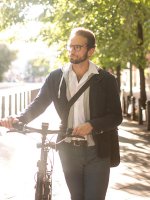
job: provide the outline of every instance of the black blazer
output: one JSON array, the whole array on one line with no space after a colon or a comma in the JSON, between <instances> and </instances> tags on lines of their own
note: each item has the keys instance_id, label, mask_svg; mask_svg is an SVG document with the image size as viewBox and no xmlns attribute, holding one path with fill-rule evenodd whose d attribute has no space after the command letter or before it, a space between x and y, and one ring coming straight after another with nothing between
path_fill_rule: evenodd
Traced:
<instances>
[{"instance_id":1,"label":"black blazer","mask_svg":"<svg viewBox=\"0 0 150 200\"><path fill-rule=\"evenodd\" d=\"M111 146L112 134L117 134L117 126L121 124L122 120L122 113L119 94L119 89L115 77L111 74L102 69L99 69L99 74L96 75L91 84L90 87L89 101L90 105L90 118L89 122L91 123L94 129L93 132L93 136L96 144L98 155L101 157L107 157L111 155ZM62 124L65 124L64 118L65 106L68 101L66 95L66 83L64 79L60 86L60 81L62 77L62 73L61 69L57 69L49 74L38 95L27 109L19 117L20 121L27 123L34 119L39 115L53 102L60 118L62 120ZM58 96L58 91L60 88L60 99Z\"/></svg>"}]
</instances>

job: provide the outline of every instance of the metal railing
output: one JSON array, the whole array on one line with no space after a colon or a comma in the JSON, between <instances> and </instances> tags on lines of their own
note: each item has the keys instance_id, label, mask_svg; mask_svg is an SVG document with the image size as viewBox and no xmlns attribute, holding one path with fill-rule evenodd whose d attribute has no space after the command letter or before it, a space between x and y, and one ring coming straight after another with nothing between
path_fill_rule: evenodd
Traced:
<instances>
[{"instance_id":1,"label":"metal railing","mask_svg":"<svg viewBox=\"0 0 150 200\"><path fill-rule=\"evenodd\" d=\"M141 99L139 98L133 97L135 96L130 96L126 94L123 91L121 95L122 109L123 115L130 118L132 120L138 121L138 124L141 125L145 122L148 132L150 129L150 100L149 98L146 102L145 108L142 107L141 103Z\"/></svg>"},{"instance_id":2,"label":"metal railing","mask_svg":"<svg viewBox=\"0 0 150 200\"><path fill-rule=\"evenodd\" d=\"M40 88L40 84L24 84L22 85L16 86L3 89L0 89L0 118L2 118L6 117L10 115L14 115L19 113L23 111L27 106L34 98L37 94Z\"/></svg>"}]
</instances>

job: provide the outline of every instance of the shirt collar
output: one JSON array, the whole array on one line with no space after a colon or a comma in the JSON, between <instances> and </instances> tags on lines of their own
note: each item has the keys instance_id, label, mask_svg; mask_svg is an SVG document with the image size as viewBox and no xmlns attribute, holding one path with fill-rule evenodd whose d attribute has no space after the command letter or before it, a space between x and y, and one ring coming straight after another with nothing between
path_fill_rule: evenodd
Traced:
<instances>
[{"instance_id":1,"label":"shirt collar","mask_svg":"<svg viewBox=\"0 0 150 200\"><path fill-rule=\"evenodd\" d=\"M89 75L94 74L99 74L98 69L98 68L93 62L89 61L89 68L87 72Z\"/></svg>"},{"instance_id":2,"label":"shirt collar","mask_svg":"<svg viewBox=\"0 0 150 200\"><path fill-rule=\"evenodd\" d=\"M88 76L92 74L99 74L98 69L98 68L93 62L89 61L89 68L87 72L85 72L89 75ZM72 64L70 63L66 65L63 72L66 74L67 72L72 71Z\"/></svg>"}]
</instances>

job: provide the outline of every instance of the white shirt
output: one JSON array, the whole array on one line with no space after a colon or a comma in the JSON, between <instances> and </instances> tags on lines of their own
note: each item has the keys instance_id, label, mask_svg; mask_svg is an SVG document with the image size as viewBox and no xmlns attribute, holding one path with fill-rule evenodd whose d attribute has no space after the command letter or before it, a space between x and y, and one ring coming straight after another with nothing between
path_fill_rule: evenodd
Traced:
<instances>
[{"instance_id":1,"label":"white shirt","mask_svg":"<svg viewBox=\"0 0 150 200\"><path fill-rule=\"evenodd\" d=\"M72 69L72 65L70 65L69 70L69 79L68 84L69 90L71 97L80 89L92 74L99 74L98 71L97 66L91 62L89 62L89 67L88 71L84 74L80 81L78 83L77 77L75 73ZM74 109L73 116L74 114L73 121L73 128L74 128L79 125L86 122L86 118L84 110L84 92L77 100L74 104Z\"/></svg>"},{"instance_id":2,"label":"white shirt","mask_svg":"<svg viewBox=\"0 0 150 200\"><path fill-rule=\"evenodd\" d=\"M88 79L91 74L98 74L97 66L91 62L89 62L89 67L88 71L84 74L80 81L78 83L77 77L75 73L72 69L72 66L70 66L69 75L69 90L71 97L81 88ZM84 107L83 102L84 97L84 93L83 93L74 104L74 118L73 127L75 127L85 122Z\"/></svg>"}]
</instances>

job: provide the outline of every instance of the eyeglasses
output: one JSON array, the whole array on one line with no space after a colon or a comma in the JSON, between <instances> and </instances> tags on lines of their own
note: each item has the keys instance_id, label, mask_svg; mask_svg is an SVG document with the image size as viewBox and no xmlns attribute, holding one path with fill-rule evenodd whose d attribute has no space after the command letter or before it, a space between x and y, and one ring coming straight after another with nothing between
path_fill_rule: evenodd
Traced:
<instances>
[{"instance_id":1,"label":"eyeglasses","mask_svg":"<svg viewBox=\"0 0 150 200\"><path fill-rule=\"evenodd\" d=\"M73 49L74 51L78 52L82 49L81 48L89 46L86 44L84 45L67 45L67 50L70 51Z\"/></svg>"}]
</instances>

